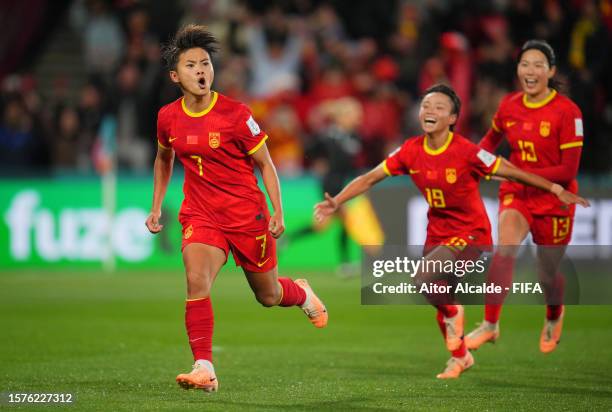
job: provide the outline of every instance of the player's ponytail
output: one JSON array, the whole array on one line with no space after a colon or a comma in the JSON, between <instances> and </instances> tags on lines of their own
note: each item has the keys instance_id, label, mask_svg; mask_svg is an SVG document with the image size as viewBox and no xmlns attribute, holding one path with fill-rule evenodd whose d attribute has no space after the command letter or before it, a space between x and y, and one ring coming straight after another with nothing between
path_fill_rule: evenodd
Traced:
<instances>
[{"instance_id":1,"label":"player's ponytail","mask_svg":"<svg viewBox=\"0 0 612 412\"><path fill-rule=\"evenodd\" d=\"M556 55L553 48L549 43L544 40L532 39L525 42L522 47L520 51L518 56L517 63L520 63L522 56L526 51L534 49L539 51L544 54L547 60L548 64L550 68L556 67ZM548 87L552 89L558 90L561 85L559 81L553 77L548 80Z\"/></svg>"}]
</instances>

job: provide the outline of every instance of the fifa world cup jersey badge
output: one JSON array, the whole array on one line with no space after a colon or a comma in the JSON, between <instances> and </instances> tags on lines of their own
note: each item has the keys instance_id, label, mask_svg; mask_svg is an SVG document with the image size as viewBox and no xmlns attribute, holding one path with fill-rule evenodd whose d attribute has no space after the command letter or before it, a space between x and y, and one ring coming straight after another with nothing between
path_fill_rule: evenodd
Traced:
<instances>
[{"instance_id":1,"label":"fifa world cup jersey badge","mask_svg":"<svg viewBox=\"0 0 612 412\"><path fill-rule=\"evenodd\" d=\"M454 184L457 180L456 168L446 168L446 181L450 184Z\"/></svg>"},{"instance_id":2,"label":"fifa world cup jersey badge","mask_svg":"<svg viewBox=\"0 0 612 412\"><path fill-rule=\"evenodd\" d=\"M194 226L190 225L185 229L184 234L184 239L188 239L192 236L193 232L193 227Z\"/></svg>"},{"instance_id":3,"label":"fifa world cup jersey badge","mask_svg":"<svg viewBox=\"0 0 612 412\"><path fill-rule=\"evenodd\" d=\"M547 121L541 121L540 124L540 129L539 129L541 137L548 137L550 134L551 123Z\"/></svg>"},{"instance_id":4,"label":"fifa world cup jersey badge","mask_svg":"<svg viewBox=\"0 0 612 412\"><path fill-rule=\"evenodd\" d=\"M219 132L209 132L209 146L213 149L215 149L219 147L221 143L220 134Z\"/></svg>"}]
</instances>

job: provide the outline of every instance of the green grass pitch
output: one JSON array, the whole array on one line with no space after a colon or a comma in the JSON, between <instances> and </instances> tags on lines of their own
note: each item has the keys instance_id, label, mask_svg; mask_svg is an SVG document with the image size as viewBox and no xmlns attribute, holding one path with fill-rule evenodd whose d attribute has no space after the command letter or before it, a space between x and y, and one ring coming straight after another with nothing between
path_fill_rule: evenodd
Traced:
<instances>
[{"instance_id":1,"label":"green grass pitch","mask_svg":"<svg viewBox=\"0 0 612 412\"><path fill-rule=\"evenodd\" d=\"M175 273L118 273L114 275L86 272L77 274L39 273L0 273L0 392L75 392L77 400L70 410L246 410L269 411L304 410L390 410L612 410L612 309L608 307L568 307L562 341L556 352L545 356L538 352L538 339L543 320L544 307L506 307L503 313L501 339L496 345L488 345L475 352L476 366L457 381L439 381L434 378L448 359L430 307L360 307L358 279L342 280L331 274L304 273L329 308L330 320L327 329L315 330L298 308L263 308L257 304L241 274L227 269L220 274L213 292L216 322L214 343L216 367L221 389L217 394L181 390L174 382L176 374L190 369L192 361L184 329L184 279L179 266ZM468 330L482 317L482 307L467 308ZM1 403L0 409L33 409Z\"/></svg>"}]
</instances>

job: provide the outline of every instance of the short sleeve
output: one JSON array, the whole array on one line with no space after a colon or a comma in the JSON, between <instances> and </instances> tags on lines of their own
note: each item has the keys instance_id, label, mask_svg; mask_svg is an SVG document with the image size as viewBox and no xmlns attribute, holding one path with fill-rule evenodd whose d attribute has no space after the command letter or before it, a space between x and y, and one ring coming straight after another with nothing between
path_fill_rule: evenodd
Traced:
<instances>
[{"instance_id":1,"label":"short sleeve","mask_svg":"<svg viewBox=\"0 0 612 412\"><path fill-rule=\"evenodd\" d=\"M503 133L504 131L503 110L504 108L505 98L500 104L491 122L491 129L497 133Z\"/></svg>"},{"instance_id":2,"label":"short sleeve","mask_svg":"<svg viewBox=\"0 0 612 412\"><path fill-rule=\"evenodd\" d=\"M579 108L573 104L564 112L561 121L559 140L560 148L562 150L583 146L584 135L582 114Z\"/></svg>"},{"instance_id":3,"label":"short sleeve","mask_svg":"<svg viewBox=\"0 0 612 412\"><path fill-rule=\"evenodd\" d=\"M265 142L267 140L268 136L260 127L254 118L249 108L245 105L241 105L235 131L237 136L238 144L246 154L251 155L255 153Z\"/></svg>"},{"instance_id":4,"label":"short sleeve","mask_svg":"<svg viewBox=\"0 0 612 412\"><path fill-rule=\"evenodd\" d=\"M168 149L171 147L169 140L169 125L170 123L166 107L162 107L158 112L157 121L157 137L158 145L163 148Z\"/></svg>"},{"instance_id":5,"label":"short sleeve","mask_svg":"<svg viewBox=\"0 0 612 412\"><path fill-rule=\"evenodd\" d=\"M409 167L406 163L407 156L408 150L408 141L401 146L394 150L382 163L382 167L386 174L390 176L399 175L409 174Z\"/></svg>"},{"instance_id":6,"label":"short sleeve","mask_svg":"<svg viewBox=\"0 0 612 412\"><path fill-rule=\"evenodd\" d=\"M470 145L467 158L473 171L480 176L489 176L495 174L501 162L501 158L493 154L486 150L475 145Z\"/></svg>"}]
</instances>

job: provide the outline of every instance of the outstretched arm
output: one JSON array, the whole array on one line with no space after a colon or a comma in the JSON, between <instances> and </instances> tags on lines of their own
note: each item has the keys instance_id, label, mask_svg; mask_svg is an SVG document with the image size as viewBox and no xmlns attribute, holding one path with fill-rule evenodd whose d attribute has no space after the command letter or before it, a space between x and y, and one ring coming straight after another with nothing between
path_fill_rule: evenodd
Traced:
<instances>
[{"instance_id":1,"label":"outstretched arm","mask_svg":"<svg viewBox=\"0 0 612 412\"><path fill-rule=\"evenodd\" d=\"M585 199L572 193L567 191L560 185L535 174L528 172L517 167L505 159L501 158L501 162L495 173L496 175L530 186L554 193L561 201L567 204L579 204L584 207L588 207L590 206L589 202Z\"/></svg>"},{"instance_id":2,"label":"outstretched arm","mask_svg":"<svg viewBox=\"0 0 612 412\"><path fill-rule=\"evenodd\" d=\"M556 183L562 184L566 184L572 181L575 177L578 171L581 154L581 147L573 147L561 151L561 161L558 165L541 168L526 168L525 170L536 174Z\"/></svg>"},{"instance_id":3,"label":"outstretched arm","mask_svg":"<svg viewBox=\"0 0 612 412\"><path fill-rule=\"evenodd\" d=\"M494 153L497 148L501 142L503 137L503 132L495 130L492 126L487 132L483 138L482 138L478 144L480 147L492 153Z\"/></svg>"},{"instance_id":4,"label":"outstretched arm","mask_svg":"<svg viewBox=\"0 0 612 412\"><path fill-rule=\"evenodd\" d=\"M262 175L263 182L273 207L274 212L270 219L269 226L269 230L274 238L279 238L285 230L281 196L279 178L275 167L271 158L265 142L259 149L252 154L253 159L260 170Z\"/></svg>"},{"instance_id":5,"label":"outstretched arm","mask_svg":"<svg viewBox=\"0 0 612 412\"><path fill-rule=\"evenodd\" d=\"M154 165L154 184L153 199L151 211L145 223L149 231L154 234L159 233L164 226L159 224L159 219L161 216L161 208L172 173L174 158L174 150L170 148L166 148L159 145Z\"/></svg>"},{"instance_id":6,"label":"outstretched arm","mask_svg":"<svg viewBox=\"0 0 612 412\"><path fill-rule=\"evenodd\" d=\"M325 200L316 204L314 214L316 220L321 222L326 216L333 215L341 205L351 199L367 191L376 184L388 176L381 164L368 172L359 176L353 180L338 194L334 197L332 197L327 193L325 193Z\"/></svg>"}]
</instances>

